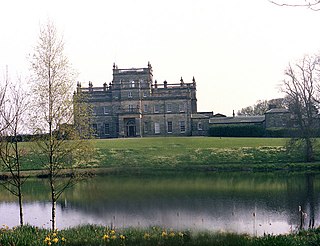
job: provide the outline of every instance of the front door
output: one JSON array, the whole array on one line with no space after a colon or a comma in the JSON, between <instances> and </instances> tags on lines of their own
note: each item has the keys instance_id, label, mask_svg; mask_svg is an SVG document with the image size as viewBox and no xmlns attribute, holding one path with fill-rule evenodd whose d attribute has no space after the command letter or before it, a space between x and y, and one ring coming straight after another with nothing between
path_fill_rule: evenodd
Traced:
<instances>
[{"instance_id":1,"label":"front door","mask_svg":"<svg viewBox=\"0 0 320 246\"><path fill-rule=\"evenodd\" d=\"M136 135L136 128L135 119L130 119L127 123L126 128L127 132L126 133L127 137L135 137Z\"/></svg>"}]
</instances>

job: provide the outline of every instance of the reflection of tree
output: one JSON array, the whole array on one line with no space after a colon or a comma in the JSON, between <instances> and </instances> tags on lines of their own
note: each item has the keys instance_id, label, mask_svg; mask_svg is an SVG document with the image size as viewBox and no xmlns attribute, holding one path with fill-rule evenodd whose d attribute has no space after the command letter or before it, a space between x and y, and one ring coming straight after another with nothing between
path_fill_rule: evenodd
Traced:
<instances>
[{"instance_id":1,"label":"reflection of tree","mask_svg":"<svg viewBox=\"0 0 320 246\"><path fill-rule=\"evenodd\" d=\"M289 223L299 225L299 228L302 228L306 226L310 226L308 227L313 229L315 221L315 210L317 209L317 205L315 202L317 198L315 194L314 186L315 174L305 174L305 180L301 179L297 180L298 179L288 179L287 186L287 201L286 208L290 213L290 218ZM300 217L305 215L299 212L299 206L301 206L301 212L307 213L307 219Z\"/></svg>"},{"instance_id":2,"label":"reflection of tree","mask_svg":"<svg viewBox=\"0 0 320 246\"><path fill-rule=\"evenodd\" d=\"M308 223L309 228L314 228L315 218L315 205L314 186L314 181L315 175L313 174L306 174L306 190L307 188L306 197L306 206L309 205L309 216L308 214L309 221L309 225ZM306 208L307 210L307 207Z\"/></svg>"}]
</instances>

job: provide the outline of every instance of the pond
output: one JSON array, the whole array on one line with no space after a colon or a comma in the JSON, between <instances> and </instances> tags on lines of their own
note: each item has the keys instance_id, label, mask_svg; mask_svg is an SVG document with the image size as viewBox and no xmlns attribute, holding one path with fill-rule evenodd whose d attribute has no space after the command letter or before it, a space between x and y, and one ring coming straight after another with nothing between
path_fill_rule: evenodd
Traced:
<instances>
[{"instance_id":1,"label":"pond","mask_svg":"<svg viewBox=\"0 0 320 246\"><path fill-rule=\"evenodd\" d=\"M306 214L304 228L308 227L310 220L316 226L320 225L320 174L249 173L241 172L239 173L214 173L174 174L158 176L154 174L150 176L144 175L131 177L125 176L99 176L80 183L66 191L59 200L57 206L57 225L59 229L85 224L97 224L119 228L130 227L141 227L158 226L180 230L190 229L195 230L223 231L261 235L265 233L281 234L296 230L300 224L299 205ZM50 227L50 204L48 182L44 179L29 179L24 185L24 208L25 222L32 225L48 228ZM15 197L1 187L0 192L0 225L16 226L19 222L18 204Z\"/></svg>"}]
</instances>

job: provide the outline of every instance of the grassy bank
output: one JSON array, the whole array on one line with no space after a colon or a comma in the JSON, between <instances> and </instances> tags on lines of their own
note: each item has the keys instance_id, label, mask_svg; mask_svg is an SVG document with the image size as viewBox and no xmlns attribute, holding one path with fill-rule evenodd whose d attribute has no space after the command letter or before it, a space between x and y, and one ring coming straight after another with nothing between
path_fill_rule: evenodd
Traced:
<instances>
[{"instance_id":1,"label":"grassy bank","mask_svg":"<svg viewBox=\"0 0 320 246\"><path fill-rule=\"evenodd\" d=\"M289 170L320 170L320 162L309 164L303 163L303 159L299 151L288 152L285 147L287 139L277 138L230 138L196 137L160 137L156 138L109 139L97 140L90 140L96 150L95 158L88 165L92 172L97 173L122 172L140 172L141 170L153 172L155 170L186 170L239 171L239 170L252 171ZM23 170L36 170L41 169L39 157L32 152L31 143L20 143L27 153L24 159ZM320 157L317 153L316 158L320 161Z\"/></svg>"},{"instance_id":2,"label":"grassy bank","mask_svg":"<svg viewBox=\"0 0 320 246\"><path fill-rule=\"evenodd\" d=\"M283 235L275 236L253 237L246 235L240 235L228 233L193 232L187 231L176 231L155 227L142 230L132 228L118 231L99 226L85 226L53 232L45 229L41 229L34 227L27 226L11 229L4 227L0 230L0 246L12 245L19 246L32 245L36 246L49 245L89 245L93 246L97 245L124 245L128 246L135 245L197 245L201 246L210 245L249 245L247 246L264 245L320 245L320 229L300 232L296 234Z\"/></svg>"}]
</instances>

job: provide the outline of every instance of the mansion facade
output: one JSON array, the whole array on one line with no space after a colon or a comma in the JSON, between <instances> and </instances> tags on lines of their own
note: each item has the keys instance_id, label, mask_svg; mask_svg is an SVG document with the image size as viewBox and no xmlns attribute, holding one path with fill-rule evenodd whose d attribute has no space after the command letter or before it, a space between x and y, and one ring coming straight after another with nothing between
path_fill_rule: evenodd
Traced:
<instances>
[{"instance_id":1,"label":"mansion facade","mask_svg":"<svg viewBox=\"0 0 320 246\"><path fill-rule=\"evenodd\" d=\"M161 84L154 80L152 67L149 62L146 68L141 68L119 69L114 63L113 68L113 80L109 84L105 83L102 87L93 87L93 83L89 82L89 86L84 88L78 81L76 94L82 93L88 102L92 112L90 119L90 123L94 132L97 137L102 138L134 137L153 136L163 136L172 135L179 136L206 135L208 130L210 113L197 113L196 81L194 77L190 83L185 82L181 78L179 83L169 83L165 81Z\"/></svg>"}]
</instances>

